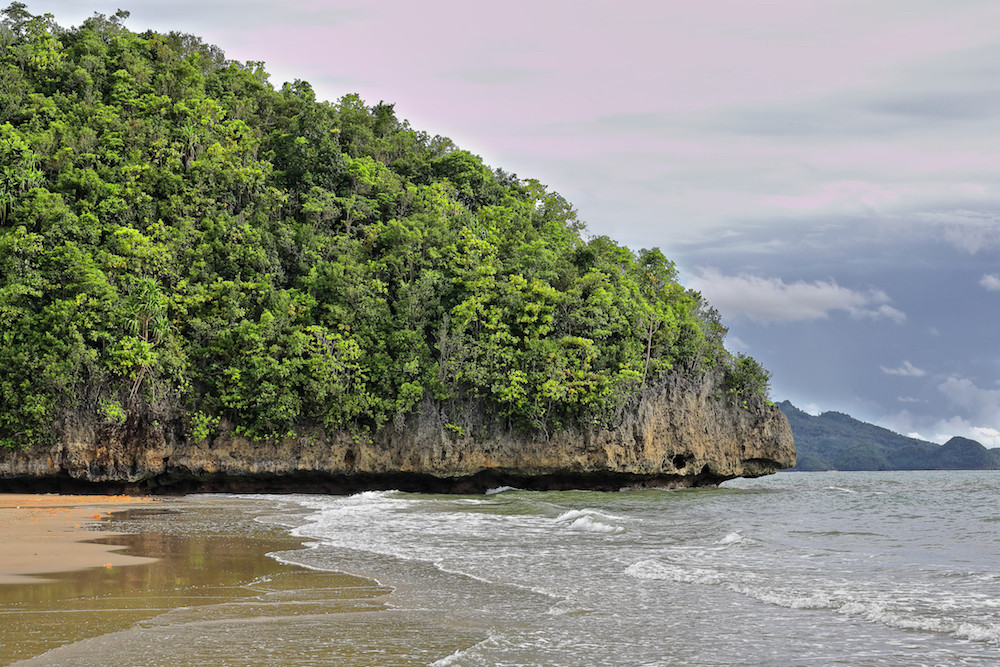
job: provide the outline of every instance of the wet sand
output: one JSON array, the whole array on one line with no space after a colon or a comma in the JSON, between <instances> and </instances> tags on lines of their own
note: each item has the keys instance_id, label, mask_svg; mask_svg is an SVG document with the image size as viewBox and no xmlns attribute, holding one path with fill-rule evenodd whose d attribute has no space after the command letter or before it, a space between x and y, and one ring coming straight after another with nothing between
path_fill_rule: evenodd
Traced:
<instances>
[{"instance_id":1,"label":"wet sand","mask_svg":"<svg viewBox=\"0 0 1000 667\"><path fill-rule=\"evenodd\" d=\"M88 542L98 536L91 529L109 521L112 512L139 505L148 505L154 502L151 498L123 496L0 494L0 584L28 583L41 581L40 575L99 567L109 568L146 563L150 560L120 553L121 547Z\"/></svg>"},{"instance_id":2,"label":"wet sand","mask_svg":"<svg viewBox=\"0 0 1000 667\"><path fill-rule=\"evenodd\" d=\"M2 564L0 570L17 581L0 587L0 664L47 665L278 664L425 665L482 639L481 632L441 626L423 610L400 610L389 603L392 590L370 579L334 572L314 571L282 563L266 554L303 548L301 540L289 536L281 523L297 511L276 501L202 496L151 501L45 496L36 503L19 505L10 495L0 511L1 530L11 526L22 538L1 540L10 553L27 553L23 544L36 544L74 555L64 561L30 563L14 572ZM273 521L261 522L256 518L271 512ZM45 570L45 580L25 578ZM95 526L114 532L94 532ZM22 540L21 548L8 545Z\"/></svg>"}]
</instances>

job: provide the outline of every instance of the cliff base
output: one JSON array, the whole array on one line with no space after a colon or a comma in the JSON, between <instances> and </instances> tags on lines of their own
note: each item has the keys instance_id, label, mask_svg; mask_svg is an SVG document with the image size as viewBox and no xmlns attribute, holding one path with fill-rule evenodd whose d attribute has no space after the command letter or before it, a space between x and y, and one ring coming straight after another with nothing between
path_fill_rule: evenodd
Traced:
<instances>
[{"instance_id":1,"label":"cliff base","mask_svg":"<svg viewBox=\"0 0 1000 667\"><path fill-rule=\"evenodd\" d=\"M451 426L443 408L428 401L404 422L367 437L317 431L301 437L254 441L236 435L223 423L217 436L196 441L184 437L185 427L180 421L131 417L124 424L108 424L82 414L69 415L61 427L57 443L50 448L0 452L0 490L11 492L113 492L117 493L282 492L352 493L367 490L392 489L419 492L477 493L504 486L533 490L587 489L607 491L630 487L672 488L716 485L731 478L763 476L795 464L795 450L788 421L778 408L761 399L739 401L720 393L717 378L694 383L675 376L648 391L617 427L562 431L545 436L494 430L477 438Z\"/></svg>"}]
</instances>

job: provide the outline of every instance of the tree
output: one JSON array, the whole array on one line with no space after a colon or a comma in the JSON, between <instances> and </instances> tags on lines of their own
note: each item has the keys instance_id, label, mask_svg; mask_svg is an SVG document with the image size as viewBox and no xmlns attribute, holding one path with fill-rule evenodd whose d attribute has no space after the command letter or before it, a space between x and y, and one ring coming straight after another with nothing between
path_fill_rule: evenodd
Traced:
<instances>
[{"instance_id":1,"label":"tree","mask_svg":"<svg viewBox=\"0 0 1000 667\"><path fill-rule=\"evenodd\" d=\"M59 418L70 414L113 422L142 418L178 420L201 438L224 421L248 437L278 437L323 428L360 433L403 424L427 401L467 434L488 427L529 430L546 437L557 430L620 420L621 411L671 372L692 376L727 368L729 388L738 395L766 392L766 372L752 361L726 359L718 316L699 296L678 284L675 266L657 249L634 252L606 237L583 239L584 228L568 201L539 182L492 168L448 139L413 130L390 103L367 104L356 94L326 103L301 79L274 90L260 62L237 63L191 34L129 31L126 12L95 16L66 31L49 15L33 16L23 3L11 3L0 19L0 381L0 442L9 447L52 441Z\"/></svg>"},{"instance_id":2,"label":"tree","mask_svg":"<svg viewBox=\"0 0 1000 667\"><path fill-rule=\"evenodd\" d=\"M726 369L725 384L731 394L743 400L753 397L769 398L771 372L764 369L755 359L739 352L733 359L730 366Z\"/></svg>"}]
</instances>

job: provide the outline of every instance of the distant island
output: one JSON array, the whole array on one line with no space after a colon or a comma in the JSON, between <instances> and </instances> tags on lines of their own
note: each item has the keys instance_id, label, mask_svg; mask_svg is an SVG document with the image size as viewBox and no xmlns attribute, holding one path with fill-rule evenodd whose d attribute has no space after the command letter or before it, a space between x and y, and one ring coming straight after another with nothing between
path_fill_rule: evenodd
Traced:
<instances>
[{"instance_id":1,"label":"distant island","mask_svg":"<svg viewBox=\"0 0 1000 667\"><path fill-rule=\"evenodd\" d=\"M674 264L657 249L631 250L604 236L588 236L570 203L538 182L490 167L452 141L414 129L385 102L369 106L353 93L326 103L301 79L274 89L261 62L237 63L191 34L128 31L128 13L97 14L71 30L15 1L1 12L0 44L0 451L10 452L0 476L55 476L128 484L175 483L179 478L301 474L348 475L376 487L394 473L466 476L497 468L512 479L546 474L585 484L593 472L636 475L609 485L654 479L706 484L741 474L764 474L790 464L794 456L787 424L768 399L769 373L751 357L727 352L719 316L698 293L679 284ZM656 435L671 406L688 411L672 421L673 434ZM705 441L722 424L718 442Z\"/></svg>"},{"instance_id":2,"label":"distant island","mask_svg":"<svg viewBox=\"0 0 1000 667\"><path fill-rule=\"evenodd\" d=\"M847 470L934 470L939 469L962 470L1000 469L1000 450L988 449L976 441L960 437L953 437L943 445L904 436L878 426L859 421L840 412L828 412L815 416L802 411L786 400L777 404L789 420L794 437L797 453L797 464L791 469L798 471Z\"/></svg>"}]
</instances>

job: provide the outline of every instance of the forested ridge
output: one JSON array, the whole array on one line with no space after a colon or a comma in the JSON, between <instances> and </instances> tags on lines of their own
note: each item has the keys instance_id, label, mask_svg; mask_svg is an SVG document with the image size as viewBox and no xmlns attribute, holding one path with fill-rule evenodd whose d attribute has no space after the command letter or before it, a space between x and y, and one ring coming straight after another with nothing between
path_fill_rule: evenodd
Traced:
<instances>
[{"instance_id":1,"label":"forested ridge","mask_svg":"<svg viewBox=\"0 0 1000 667\"><path fill-rule=\"evenodd\" d=\"M879 426L857 420L844 413L826 412L819 415L812 415L800 410L786 400L777 404L788 420L793 432L798 456L794 469L805 471L828 470L920 470L943 469L1000 469L1000 449L988 449L976 441L960 437L953 437L942 445L916 438L901 435Z\"/></svg>"},{"instance_id":2,"label":"forested ridge","mask_svg":"<svg viewBox=\"0 0 1000 667\"><path fill-rule=\"evenodd\" d=\"M249 437L270 438L327 428L362 434L401 422L425 400L454 417L447 426L460 433L470 428L457 406L475 404L508 428L546 433L585 424L613 425L646 388L669 374L725 373L726 401L767 394L768 374L750 357L730 355L723 347L724 327L700 295L679 285L674 265L657 249L634 252L604 236L588 238L571 205L541 184L488 166L447 139L413 129L385 102L370 107L355 94L324 103L304 80L273 87L261 63L228 61L221 50L186 34L133 33L125 27L128 12L94 16L71 30L14 2L3 13L0 46L0 441L7 448L50 443L69 414L125 425L129 420L181 420L190 439L209 437L221 424Z\"/></svg>"}]
</instances>

